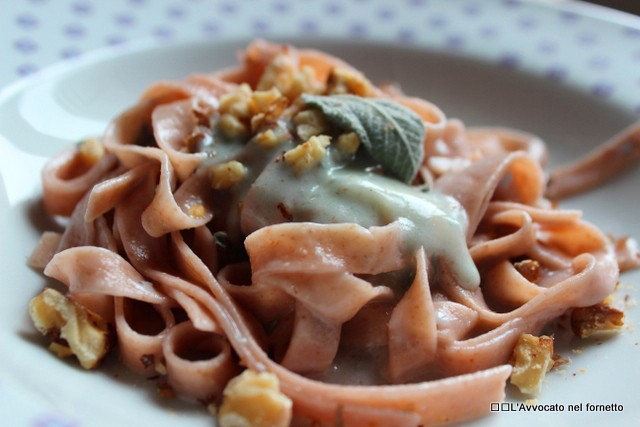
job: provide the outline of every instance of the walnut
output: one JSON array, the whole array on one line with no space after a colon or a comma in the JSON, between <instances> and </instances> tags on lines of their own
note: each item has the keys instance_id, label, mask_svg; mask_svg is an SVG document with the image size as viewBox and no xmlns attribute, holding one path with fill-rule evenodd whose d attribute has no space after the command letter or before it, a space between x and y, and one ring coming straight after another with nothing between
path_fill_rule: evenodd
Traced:
<instances>
[{"instance_id":1,"label":"walnut","mask_svg":"<svg viewBox=\"0 0 640 427\"><path fill-rule=\"evenodd\" d=\"M295 60L285 52L275 56L267 65L257 85L257 90L267 90L273 88L277 89L288 98L293 99L304 93L320 93L323 89L322 84L316 80L315 72L312 67L306 66L299 68Z\"/></svg>"},{"instance_id":2,"label":"walnut","mask_svg":"<svg viewBox=\"0 0 640 427\"><path fill-rule=\"evenodd\" d=\"M226 136L232 138L240 138L245 136L248 134L248 130L247 126L237 116L227 113L221 115L218 122L218 126L221 132Z\"/></svg>"},{"instance_id":3,"label":"walnut","mask_svg":"<svg viewBox=\"0 0 640 427\"><path fill-rule=\"evenodd\" d=\"M585 338L596 334L616 332L624 325L624 313L604 302L592 306L575 308L571 311L571 326L575 335L581 338Z\"/></svg>"},{"instance_id":4,"label":"walnut","mask_svg":"<svg viewBox=\"0 0 640 427\"><path fill-rule=\"evenodd\" d=\"M552 337L546 336L537 337L530 334L522 333L513 351L512 358L513 370L511 375L510 382L518 388L523 393L530 395L539 395L541 386L546 374L554 365L554 341Z\"/></svg>"},{"instance_id":5,"label":"walnut","mask_svg":"<svg viewBox=\"0 0 640 427\"><path fill-rule=\"evenodd\" d=\"M353 94L365 97L371 94L372 90L372 85L363 74L357 71L341 67L334 67L331 72L328 79L327 90L328 94Z\"/></svg>"},{"instance_id":6,"label":"walnut","mask_svg":"<svg viewBox=\"0 0 640 427\"><path fill-rule=\"evenodd\" d=\"M253 93L251 87L244 82L233 91L223 95L220 97L219 106L219 110L221 114L228 114L240 119L244 119L251 116L251 111L250 104Z\"/></svg>"},{"instance_id":7,"label":"walnut","mask_svg":"<svg viewBox=\"0 0 640 427\"><path fill-rule=\"evenodd\" d=\"M536 283L540 280L541 273L540 272L540 266L539 262L535 260L528 259L514 263L514 268L526 279L531 282Z\"/></svg>"},{"instance_id":8,"label":"walnut","mask_svg":"<svg viewBox=\"0 0 640 427\"><path fill-rule=\"evenodd\" d=\"M76 356L83 368L88 369L96 368L109 350L109 333L107 323L98 315L86 309L54 289L48 288L31 300L29 307L29 314L35 326L41 333L50 338L52 342L49 349L60 357Z\"/></svg>"},{"instance_id":9,"label":"walnut","mask_svg":"<svg viewBox=\"0 0 640 427\"><path fill-rule=\"evenodd\" d=\"M340 135L337 140L337 145L340 150L347 154L351 155L355 154L359 147L361 143L360 139L357 134L353 132L348 132L350 133L345 133Z\"/></svg>"},{"instance_id":10,"label":"walnut","mask_svg":"<svg viewBox=\"0 0 640 427\"><path fill-rule=\"evenodd\" d=\"M285 141L286 137L285 133L281 129L278 128L274 129L268 129L257 134L255 137L256 143L265 148L273 148L277 146L281 143Z\"/></svg>"},{"instance_id":11,"label":"walnut","mask_svg":"<svg viewBox=\"0 0 640 427\"><path fill-rule=\"evenodd\" d=\"M258 91L253 92L249 105L250 105L250 110L253 115L261 113L267 113L275 107L284 104L286 105L286 100L277 88L273 87L268 90Z\"/></svg>"},{"instance_id":12,"label":"walnut","mask_svg":"<svg viewBox=\"0 0 640 427\"><path fill-rule=\"evenodd\" d=\"M289 100L276 88L275 87L264 91L255 91L252 96L250 102L250 109L253 116L251 117L250 124L251 130L254 132L258 131L264 124L271 124L276 121L279 116L281 116L289 104Z\"/></svg>"},{"instance_id":13,"label":"walnut","mask_svg":"<svg viewBox=\"0 0 640 427\"><path fill-rule=\"evenodd\" d=\"M289 427L292 415L292 400L280 391L278 378L273 374L265 372L261 373L246 369L243 373L234 378L228 383L223 392L223 400L218 412L218 426L223 427Z\"/></svg>"},{"instance_id":14,"label":"walnut","mask_svg":"<svg viewBox=\"0 0 640 427\"><path fill-rule=\"evenodd\" d=\"M268 90L275 86L281 93L286 94L292 83L294 77L297 70L297 66L293 58L289 55L285 53L279 53L268 63L257 85L257 90Z\"/></svg>"},{"instance_id":15,"label":"walnut","mask_svg":"<svg viewBox=\"0 0 640 427\"><path fill-rule=\"evenodd\" d=\"M308 141L293 148L284 153L284 161L293 167L296 173L303 173L315 166L321 161L324 156L326 147L330 144L330 137L326 135L312 136Z\"/></svg>"},{"instance_id":16,"label":"walnut","mask_svg":"<svg viewBox=\"0 0 640 427\"><path fill-rule=\"evenodd\" d=\"M100 160L101 160L105 153L105 147L98 139L94 138L87 138L79 142L77 146L78 151L80 160L88 167L95 165Z\"/></svg>"},{"instance_id":17,"label":"walnut","mask_svg":"<svg viewBox=\"0 0 640 427\"><path fill-rule=\"evenodd\" d=\"M211 184L214 189L227 189L231 187L235 184L241 182L247 174L247 168L242 163L233 160L212 167L211 172Z\"/></svg>"},{"instance_id":18,"label":"walnut","mask_svg":"<svg viewBox=\"0 0 640 427\"><path fill-rule=\"evenodd\" d=\"M293 122L296 127L296 132L300 139L307 140L314 136L323 134L327 132L328 126L324 115L321 111L314 109L302 110L293 117Z\"/></svg>"},{"instance_id":19,"label":"walnut","mask_svg":"<svg viewBox=\"0 0 640 427\"><path fill-rule=\"evenodd\" d=\"M295 73L292 83L287 93L288 98L293 99L304 93L315 94L321 93L324 89L322 84L317 81L315 71L311 66L303 66L299 71Z\"/></svg>"}]
</instances>

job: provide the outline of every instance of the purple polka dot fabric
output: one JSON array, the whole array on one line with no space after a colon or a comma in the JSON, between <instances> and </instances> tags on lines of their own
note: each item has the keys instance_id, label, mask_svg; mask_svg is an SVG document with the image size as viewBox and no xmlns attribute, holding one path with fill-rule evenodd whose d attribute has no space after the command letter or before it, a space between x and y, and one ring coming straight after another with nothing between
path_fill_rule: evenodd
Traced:
<instances>
[{"instance_id":1,"label":"purple polka dot fabric","mask_svg":"<svg viewBox=\"0 0 640 427\"><path fill-rule=\"evenodd\" d=\"M479 58L509 69L531 72L553 81L579 87L587 93L619 102L633 110L640 109L640 70L640 24L636 21L615 22L615 15L610 19L598 19L578 7L562 6L553 7L517 0L401 0L394 2L383 0L243 0L113 0L28 0L20 1L0 0L6 3L0 18L4 33L0 45L0 89L25 76L31 76L59 61L74 60L93 50L105 48L124 49L141 40L154 40L159 43L220 37L339 37L362 40L367 39L426 47Z\"/></svg>"},{"instance_id":2,"label":"purple polka dot fabric","mask_svg":"<svg viewBox=\"0 0 640 427\"><path fill-rule=\"evenodd\" d=\"M491 64L502 72L523 73L536 76L551 85L568 86L640 117L640 18L594 8L579 3L524 0L0 0L0 96L11 91L11 86L34 82L46 75L47 68L61 63L78 64L96 50L106 50L118 54L133 51L143 44L155 46L192 41L263 37L284 40L288 38L343 39L406 46L471 58ZM0 424L28 427L89 427L70 416L73 408L49 408L47 391L43 391L39 403L12 400L14 385L5 384L0 375ZM5 419L2 408L14 403L16 407L37 408L23 411L25 417L13 423ZM126 383L124 388L133 393L141 393Z\"/></svg>"},{"instance_id":3,"label":"purple polka dot fabric","mask_svg":"<svg viewBox=\"0 0 640 427\"><path fill-rule=\"evenodd\" d=\"M79 425L71 418L69 418L60 414L43 414L36 417L33 422L32 427L78 427Z\"/></svg>"}]
</instances>

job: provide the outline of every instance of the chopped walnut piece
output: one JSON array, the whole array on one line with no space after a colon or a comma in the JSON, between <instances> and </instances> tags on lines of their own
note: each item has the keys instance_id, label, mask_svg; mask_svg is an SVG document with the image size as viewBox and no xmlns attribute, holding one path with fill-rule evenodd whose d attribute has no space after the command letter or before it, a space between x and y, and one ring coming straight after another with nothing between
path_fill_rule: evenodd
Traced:
<instances>
[{"instance_id":1,"label":"chopped walnut piece","mask_svg":"<svg viewBox=\"0 0 640 427\"><path fill-rule=\"evenodd\" d=\"M348 154L351 155L355 154L359 147L361 143L360 139L355 132L350 132L348 133L342 134L338 137L337 141L337 145L339 149Z\"/></svg>"},{"instance_id":2,"label":"chopped walnut piece","mask_svg":"<svg viewBox=\"0 0 640 427\"><path fill-rule=\"evenodd\" d=\"M105 154L105 150L104 146L98 139L94 138L86 138L80 142L77 146L81 161L88 166L92 166L96 164Z\"/></svg>"},{"instance_id":3,"label":"chopped walnut piece","mask_svg":"<svg viewBox=\"0 0 640 427\"><path fill-rule=\"evenodd\" d=\"M297 173L303 173L315 166L321 161L324 156L326 147L330 144L330 137L326 135L312 136L308 141L293 148L284 153L284 161L292 166Z\"/></svg>"},{"instance_id":4,"label":"chopped walnut piece","mask_svg":"<svg viewBox=\"0 0 640 427\"><path fill-rule=\"evenodd\" d=\"M296 132L300 139L307 141L309 139L313 136L320 135L327 132L328 126L324 115L321 111L314 109L302 110L293 117L293 122L296 127Z\"/></svg>"},{"instance_id":5,"label":"chopped walnut piece","mask_svg":"<svg viewBox=\"0 0 640 427\"><path fill-rule=\"evenodd\" d=\"M574 308L571 313L571 327L575 335L581 338L585 338L597 334L614 332L619 331L624 324L624 313L616 308L611 306L605 302L591 306Z\"/></svg>"},{"instance_id":6,"label":"chopped walnut piece","mask_svg":"<svg viewBox=\"0 0 640 427\"><path fill-rule=\"evenodd\" d=\"M510 382L517 387L523 393L530 395L536 395L540 393L541 386L546 374L554 365L554 341L552 337L546 336L537 337L530 334L521 334L513 351L512 358L513 370L511 375Z\"/></svg>"},{"instance_id":7,"label":"chopped walnut piece","mask_svg":"<svg viewBox=\"0 0 640 427\"><path fill-rule=\"evenodd\" d=\"M167 375L167 369L165 364L159 361L156 361L154 365L155 372L160 375L165 376Z\"/></svg>"},{"instance_id":8,"label":"chopped walnut piece","mask_svg":"<svg viewBox=\"0 0 640 427\"><path fill-rule=\"evenodd\" d=\"M37 330L52 340L50 350L60 357L75 355L84 369L91 369L97 367L106 354L109 348L109 336L107 323L98 315L86 309L54 289L48 288L32 299L29 305L29 314Z\"/></svg>"},{"instance_id":9,"label":"chopped walnut piece","mask_svg":"<svg viewBox=\"0 0 640 427\"><path fill-rule=\"evenodd\" d=\"M285 99L280 91L275 87L268 90L258 91L253 92L250 102L250 110L253 115L260 113L267 113L273 108L282 104Z\"/></svg>"},{"instance_id":10,"label":"chopped walnut piece","mask_svg":"<svg viewBox=\"0 0 640 427\"><path fill-rule=\"evenodd\" d=\"M211 172L211 184L214 189L226 189L243 180L247 173L247 168L242 163L233 160L212 167Z\"/></svg>"},{"instance_id":11,"label":"chopped walnut piece","mask_svg":"<svg viewBox=\"0 0 640 427\"><path fill-rule=\"evenodd\" d=\"M299 71L295 73L292 83L286 94L289 98L293 99L304 93L313 94L319 93L323 91L323 87L321 83L317 81L314 69L309 66L303 66Z\"/></svg>"},{"instance_id":12,"label":"chopped walnut piece","mask_svg":"<svg viewBox=\"0 0 640 427\"><path fill-rule=\"evenodd\" d=\"M289 55L285 53L279 53L268 63L257 85L257 90L268 90L275 86L281 93L286 94L292 83L295 74L297 70L297 66L293 58Z\"/></svg>"},{"instance_id":13,"label":"chopped walnut piece","mask_svg":"<svg viewBox=\"0 0 640 427\"><path fill-rule=\"evenodd\" d=\"M272 88L276 88L288 98L293 99L304 93L320 93L323 89L321 83L317 81L313 68L308 66L304 66L298 69L298 65L292 56L284 52L275 56L267 65L257 85L257 90L268 90Z\"/></svg>"},{"instance_id":14,"label":"chopped walnut piece","mask_svg":"<svg viewBox=\"0 0 640 427\"><path fill-rule=\"evenodd\" d=\"M268 129L257 134L255 137L256 142L260 145L265 148L273 148L277 146L285 140L286 136L284 132L280 129L276 128L277 129Z\"/></svg>"},{"instance_id":15,"label":"chopped walnut piece","mask_svg":"<svg viewBox=\"0 0 640 427\"><path fill-rule=\"evenodd\" d=\"M244 372L231 380L224 389L222 403L218 411L218 426L223 427L289 427L292 415L292 400L280 391L278 378L273 374L265 372L261 373L246 369Z\"/></svg>"},{"instance_id":16,"label":"chopped walnut piece","mask_svg":"<svg viewBox=\"0 0 640 427\"><path fill-rule=\"evenodd\" d=\"M540 278L540 265L538 261L528 259L514 263L515 268L524 278L533 283L537 283Z\"/></svg>"},{"instance_id":17,"label":"chopped walnut piece","mask_svg":"<svg viewBox=\"0 0 640 427\"><path fill-rule=\"evenodd\" d=\"M252 131L255 132L259 130L263 124L273 124L282 114L289 104L289 100L275 87L269 90L261 91L255 91L252 96L250 102L250 110L253 115L250 121L250 126Z\"/></svg>"},{"instance_id":18,"label":"chopped walnut piece","mask_svg":"<svg viewBox=\"0 0 640 427\"><path fill-rule=\"evenodd\" d=\"M327 90L328 94L354 94L360 96L367 96L371 94L372 90L372 85L363 74L355 70L351 70L343 67L334 67L331 72L328 79Z\"/></svg>"},{"instance_id":19,"label":"chopped walnut piece","mask_svg":"<svg viewBox=\"0 0 640 427\"><path fill-rule=\"evenodd\" d=\"M228 114L239 119L245 119L251 116L250 102L252 97L253 92L249 84L243 83L233 91L223 95L220 97L219 110L222 115Z\"/></svg>"},{"instance_id":20,"label":"chopped walnut piece","mask_svg":"<svg viewBox=\"0 0 640 427\"><path fill-rule=\"evenodd\" d=\"M221 115L218 122L218 126L221 132L226 136L232 138L238 138L246 136L248 133L248 129L246 125L236 116L227 113Z\"/></svg>"}]
</instances>

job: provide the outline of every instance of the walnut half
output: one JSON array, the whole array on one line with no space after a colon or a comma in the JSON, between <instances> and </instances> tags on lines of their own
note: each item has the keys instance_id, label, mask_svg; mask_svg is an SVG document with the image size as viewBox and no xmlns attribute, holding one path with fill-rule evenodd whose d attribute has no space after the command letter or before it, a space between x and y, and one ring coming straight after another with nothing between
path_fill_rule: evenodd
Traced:
<instances>
[{"instance_id":1,"label":"walnut half","mask_svg":"<svg viewBox=\"0 0 640 427\"><path fill-rule=\"evenodd\" d=\"M83 368L90 369L97 367L106 354L109 348L109 335L107 323L98 315L86 309L54 289L48 288L31 300L29 307L29 314L37 330L52 340L49 349L60 357L76 356Z\"/></svg>"}]
</instances>

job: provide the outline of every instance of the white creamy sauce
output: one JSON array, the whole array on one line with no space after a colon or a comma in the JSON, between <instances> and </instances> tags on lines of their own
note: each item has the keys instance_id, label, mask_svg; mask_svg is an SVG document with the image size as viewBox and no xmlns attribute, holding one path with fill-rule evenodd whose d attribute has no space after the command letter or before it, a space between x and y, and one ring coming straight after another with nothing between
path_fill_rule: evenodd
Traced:
<instances>
[{"instance_id":1,"label":"white creamy sauce","mask_svg":"<svg viewBox=\"0 0 640 427\"><path fill-rule=\"evenodd\" d=\"M448 271L466 288L473 288L479 285L480 280L478 272L469 254L465 239L467 220L466 214L460 204L453 198L433 191L409 185L390 177L368 171L359 162L336 159L340 156L329 147L322 163L306 172L297 175L291 166L282 161L281 153L295 146L293 141L286 142L274 149L268 150L261 147L253 141L249 141L237 159L246 165L249 171L244 183L236 187L232 193L226 228L231 237L236 234L236 229L240 226L243 236L268 225L286 222L311 222L324 224L355 223L365 227L382 226L397 221L403 226L406 254L410 256L422 246L430 258L447 267Z\"/></svg>"}]
</instances>

